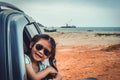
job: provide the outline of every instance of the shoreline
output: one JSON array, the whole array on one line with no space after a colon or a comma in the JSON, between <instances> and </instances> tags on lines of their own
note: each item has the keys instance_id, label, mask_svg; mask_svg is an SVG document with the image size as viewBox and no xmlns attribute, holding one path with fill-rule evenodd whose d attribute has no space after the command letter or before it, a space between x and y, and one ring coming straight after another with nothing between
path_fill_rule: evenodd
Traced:
<instances>
[{"instance_id":1,"label":"shoreline","mask_svg":"<svg viewBox=\"0 0 120 80\"><path fill-rule=\"evenodd\" d=\"M74 45L74 46L77 45L75 46L80 45L96 45L94 46L99 45L108 45L119 44L120 42L120 32L96 32L98 31L94 32L83 31L79 32L50 32L52 33L48 32L45 34L49 34L51 36L56 40L57 46Z\"/></svg>"}]
</instances>

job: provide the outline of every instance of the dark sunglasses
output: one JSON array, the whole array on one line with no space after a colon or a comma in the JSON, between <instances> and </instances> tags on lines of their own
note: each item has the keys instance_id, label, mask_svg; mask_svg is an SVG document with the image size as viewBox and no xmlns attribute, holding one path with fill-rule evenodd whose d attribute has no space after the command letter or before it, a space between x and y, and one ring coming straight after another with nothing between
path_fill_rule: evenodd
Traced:
<instances>
[{"instance_id":1,"label":"dark sunglasses","mask_svg":"<svg viewBox=\"0 0 120 80\"><path fill-rule=\"evenodd\" d=\"M36 44L35 48L37 49L35 50L39 50L37 51L44 49L44 52L45 56L49 56L50 55L50 51L47 49L43 47L44 46L40 44Z\"/></svg>"}]
</instances>

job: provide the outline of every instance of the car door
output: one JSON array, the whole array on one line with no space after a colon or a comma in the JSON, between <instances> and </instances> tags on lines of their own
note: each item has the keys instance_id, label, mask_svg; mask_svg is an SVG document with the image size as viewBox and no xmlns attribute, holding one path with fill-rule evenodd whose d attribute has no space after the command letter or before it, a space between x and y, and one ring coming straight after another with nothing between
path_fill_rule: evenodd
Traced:
<instances>
[{"instance_id":1,"label":"car door","mask_svg":"<svg viewBox=\"0 0 120 80\"><path fill-rule=\"evenodd\" d=\"M0 72L4 72L2 73L0 73L1 80L26 80L26 74L24 58L24 52L26 48L23 46L27 46L27 42L29 42L31 38L32 37L36 34L40 34L41 33L36 22L30 17L23 13L19 12L9 12L11 13L7 13L8 15L5 14L4 18L2 18L3 20L2 19L2 24L5 23L5 26L1 25L1 27L3 26L4 28L3 29L4 31L1 30L1 32L4 32L0 34L2 35L0 35L2 40L0 40L1 41L0 44L3 46L0 46L0 51L2 51L2 57L0 57L0 64L1 64L3 65L0 65L0 69L1 67L2 69ZM27 36L24 36L25 35ZM23 45L24 44L26 45Z\"/></svg>"}]
</instances>

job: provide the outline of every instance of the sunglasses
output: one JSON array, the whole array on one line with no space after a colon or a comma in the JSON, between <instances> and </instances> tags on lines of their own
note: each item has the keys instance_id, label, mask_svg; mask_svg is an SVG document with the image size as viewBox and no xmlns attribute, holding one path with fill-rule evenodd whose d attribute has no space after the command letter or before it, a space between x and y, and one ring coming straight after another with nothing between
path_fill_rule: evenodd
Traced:
<instances>
[{"instance_id":1,"label":"sunglasses","mask_svg":"<svg viewBox=\"0 0 120 80\"><path fill-rule=\"evenodd\" d=\"M49 56L50 55L50 51L47 49L42 46L44 45L38 44L35 46L36 50L39 50L37 51L44 49L44 52L45 56Z\"/></svg>"}]
</instances>

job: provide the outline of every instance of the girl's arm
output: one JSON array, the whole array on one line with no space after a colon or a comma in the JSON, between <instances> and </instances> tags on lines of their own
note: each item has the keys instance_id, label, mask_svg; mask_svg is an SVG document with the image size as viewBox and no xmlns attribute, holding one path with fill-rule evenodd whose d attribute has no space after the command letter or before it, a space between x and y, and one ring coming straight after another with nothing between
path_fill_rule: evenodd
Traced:
<instances>
[{"instance_id":1,"label":"girl's arm","mask_svg":"<svg viewBox=\"0 0 120 80\"><path fill-rule=\"evenodd\" d=\"M26 64L26 70L29 77L33 80L38 80L42 79L48 75L50 73L57 73L57 72L54 68L50 67L48 67L44 70L36 73L35 72L30 64Z\"/></svg>"}]
</instances>

